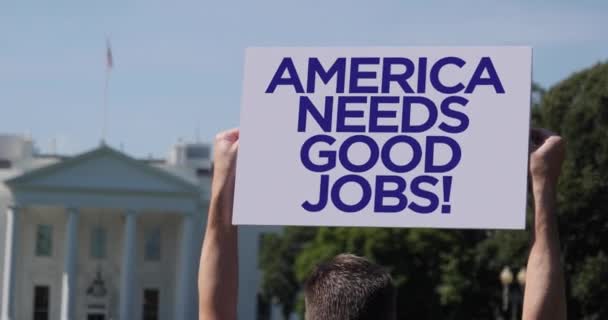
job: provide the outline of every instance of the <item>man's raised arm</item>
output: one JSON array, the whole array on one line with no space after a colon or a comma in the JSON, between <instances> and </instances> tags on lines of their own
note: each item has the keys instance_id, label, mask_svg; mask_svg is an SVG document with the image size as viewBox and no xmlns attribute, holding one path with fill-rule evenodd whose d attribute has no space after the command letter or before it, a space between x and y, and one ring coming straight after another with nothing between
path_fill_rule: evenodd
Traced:
<instances>
[{"instance_id":1,"label":"man's raised arm","mask_svg":"<svg viewBox=\"0 0 608 320\"><path fill-rule=\"evenodd\" d=\"M523 309L523 320L547 319L554 320L566 319L566 307L563 272L560 259L560 246L557 226L556 207L556 188L564 156L564 144L561 138L553 133L543 129L532 129L531 134L533 149L530 158L530 170L534 200L535 214L532 245L527 265L526 280Z\"/></svg>"},{"instance_id":2,"label":"man's raised arm","mask_svg":"<svg viewBox=\"0 0 608 320\"><path fill-rule=\"evenodd\" d=\"M235 180L236 161L238 146L239 133L238 128L217 134L214 149L214 166L210 201L207 224L200 260L198 280L199 296L199 320L236 320L236 310L238 283L237 228L231 224L232 216Z\"/></svg>"}]
</instances>

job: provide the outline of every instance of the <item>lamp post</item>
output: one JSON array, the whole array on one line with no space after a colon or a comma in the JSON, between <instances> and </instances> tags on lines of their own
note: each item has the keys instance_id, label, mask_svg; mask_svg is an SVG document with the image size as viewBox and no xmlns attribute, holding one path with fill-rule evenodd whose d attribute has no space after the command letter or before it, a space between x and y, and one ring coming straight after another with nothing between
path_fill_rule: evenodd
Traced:
<instances>
[{"instance_id":1,"label":"lamp post","mask_svg":"<svg viewBox=\"0 0 608 320\"><path fill-rule=\"evenodd\" d=\"M513 274L511 270L508 266L505 266L501 272L500 273L499 278L503 286L502 301L502 310L504 316L508 310L509 300L509 288L513 281Z\"/></svg>"},{"instance_id":2,"label":"lamp post","mask_svg":"<svg viewBox=\"0 0 608 320\"><path fill-rule=\"evenodd\" d=\"M503 287L502 300L502 311L503 319L508 319L509 313L511 319L515 320L518 318L523 300L523 292L525 285L526 270L523 266L519 271L515 277L509 266L505 266L500 273L499 276L500 281ZM514 280L516 280L519 286L514 286Z\"/></svg>"},{"instance_id":3,"label":"lamp post","mask_svg":"<svg viewBox=\"0 0 608 320\"><path fill-rule=\"evenodd\" d=\"M517 276L517 280L519 284L522 289L525 287L526 275L526 268L524 267L522 267L518 273Z\"/></svg>"}]
</instances>

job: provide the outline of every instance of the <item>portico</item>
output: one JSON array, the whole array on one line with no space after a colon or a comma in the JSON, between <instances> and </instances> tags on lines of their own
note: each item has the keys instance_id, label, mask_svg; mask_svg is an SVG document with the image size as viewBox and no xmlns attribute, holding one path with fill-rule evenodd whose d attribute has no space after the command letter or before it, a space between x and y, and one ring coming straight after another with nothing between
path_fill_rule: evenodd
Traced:
<instances>
[{"instance_id":1,"label":"portico","mask_svg":"<svg viewBox=\"0 0 608 320\"><path fill-rule=\"evenodd\" d=\"M7 181L13 200L7 211L0 320L29 319L36 308L35 297L18 301L15 297L26 297L38 294L37 287L47 287L50 319L130 319L141 318L143 304L156 297L158 319L188 319L195 311L197 257L206 203L200 188L195 182L134 159L104 145L94 150L56 164L32 171ZM104 230L107 246L105 257L93 257L92 250L95 227ZM48 256L32 253L46 235L51 248ZM106 291L99 289L97 295L90 288L93 282ZM159 258L152 254L158 249ZM153 258L147 259L148 250Z\"/></svg>"}]
</instances>

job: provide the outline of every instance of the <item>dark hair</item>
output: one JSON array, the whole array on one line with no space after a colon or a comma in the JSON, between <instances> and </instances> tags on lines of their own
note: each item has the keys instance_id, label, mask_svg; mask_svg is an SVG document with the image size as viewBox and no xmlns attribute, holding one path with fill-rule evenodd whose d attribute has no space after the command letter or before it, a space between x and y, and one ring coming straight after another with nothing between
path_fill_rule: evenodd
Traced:
<instances>
[{"instance_id":1,"label":"dark hair","mask_svg":"<svg viewBox=\"0 0 608 320\"><path fill-rule=\"evenodd\" d=\"M390 274L382 267L364 258L349 254L340 254L328 262L318 265L313 271L305 283L304 287L306 320L392 320L396 318L395 305L395 290Z\"/></svg>"}]
</instances>

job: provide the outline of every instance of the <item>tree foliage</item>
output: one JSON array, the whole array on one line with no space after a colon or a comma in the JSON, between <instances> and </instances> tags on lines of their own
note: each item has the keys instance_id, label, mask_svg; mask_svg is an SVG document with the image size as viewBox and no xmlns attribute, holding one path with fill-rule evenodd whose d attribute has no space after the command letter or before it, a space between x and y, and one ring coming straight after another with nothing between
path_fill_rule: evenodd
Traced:
<instances>
[{"instance_id":1,"label":"tree foliage","mask_svg":"<svg viewBox=\"0 0 608 320\"><path fill-rule=\"evenodd\" d=\"M272 297L282 304L285 316L294 310L301 289L300 285L315 264L343 252L349 252L368 257L390 269L398 289L398 318L419 319L495 319L501 303L501 287L498 276L502 268L508 265L516 270L524 266L527 258L530 235L528 231L440 230L420 229L360 228L299 228L289 227L281 234L270 235L264 240L261 258L264 273L263 290L268 297ZM608 245L608 128L608 62L575 74L546 91L538 86L533 86L532 121L535 126L546 127L561 134L567 141L567 155L558 192L558 209L560 233L566 277L569 319L608 319ZM528 227L532 218L532 210L528 209Z\"/></svg>"},{"instance_id":2,"label":"tree foliage","mask_svg":"<svg viewBox=\"0 0 608 320\"><path fill-rule=\"evenodd\" d=\"M294 311L297 295L300 290L300 284L296 278L293 266L295 262L296 255L301 251L303 246L313 238L316 232L315 228L304 228L286 227L281 235L272 233L265 234L262 239L260 255L260 266L263 271L262 286L262 294L266 301L273 301L281 304L284 320Z\"/></svg>"}]
</instances>

